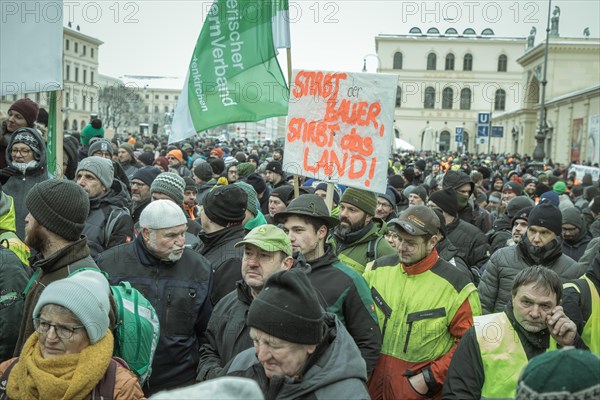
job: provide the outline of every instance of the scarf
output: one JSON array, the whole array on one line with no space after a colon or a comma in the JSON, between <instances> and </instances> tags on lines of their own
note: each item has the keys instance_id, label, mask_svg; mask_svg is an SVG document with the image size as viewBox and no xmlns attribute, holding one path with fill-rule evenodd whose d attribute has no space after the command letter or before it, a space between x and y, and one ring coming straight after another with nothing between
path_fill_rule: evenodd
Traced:
<instances>
[{"instance_id":1,"label":"scarf","mask_svg":"<svg viewBox=\"0 0 600 400\"><path fill-rule=\"evenodd\" d=\"M98 342L85 348L79 354L69 354L54 358L46 359L42 357L37 333L32 334L26 342L21 353L19 360L12 370L8 381L7 392L8 398L30 400L84 399L89 396L92 391L104 375L112 358L114 340L111 332L108 329L106 335Z\"/></svg>"}]
</instances>

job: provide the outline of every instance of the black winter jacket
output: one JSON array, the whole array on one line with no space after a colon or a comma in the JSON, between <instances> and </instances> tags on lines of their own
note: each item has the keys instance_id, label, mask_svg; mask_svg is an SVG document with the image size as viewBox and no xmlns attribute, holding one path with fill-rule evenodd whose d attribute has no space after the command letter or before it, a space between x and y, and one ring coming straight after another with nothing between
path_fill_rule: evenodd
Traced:
<instances>
[{"instance_id":1,"label":"black winter jacket","mask_svg":"<svg viewBox=\"0 0 600 400\"><path fill-rule=\"evenodd\" d=\"M153 255L145 245L141 234L133 242L114 247L100 254L97 260L98 266L109 275L110 285L116 285L123 281L128 281L148 299L155 309L159 319L161 331L152 367L153 372L149 382L149 390L155 391L177 387L194 381L199 358L198 350L201 345L206 342L204 334L212 311L210 297L213 281L213 273L207 260L196 252L186 248L181 258L175 262L162 261Z\"/></svg>"},{"instance_id":2,"label":"black winter jacket","mask_svg":"<svg viewBox=\"0 0 600 400\"><path fill-rule=\"evenodd\" d=\"M241 264L243 253L243 247L235 248L235 244L241 241L245 235L242 225L237 226L229 227L216 232L208 233L201 232L199 236L203 244L200 249L200 253L207 258L210 263L215 274L215 286L211 297L213 304L217 304L219 300L232 291L236 289L236 282L242 279L241 272Z\"/></svg>"},{"instance_id":3,"label":"black winter jacket","mask_svg":"<svg viewBox=\"0 0 600 400\"><path fill-rule=\"evenodd\" d=\"M90 210L84 228L83 233L88 239L88 244L92 257L112 247L129 242L134 239L134 223L132 218L129 213L129 209L131 204L131 198L124 184L118 180L114 180L112 186L108 192L101 196L90 199Z\"/></svg>"},{"instance_id":4,"label":"black winter jacket","mask_svg":"<svg viewBox=\"0 0 600 400\"><path fill-rule=\"evenodd\" d=\"M489 247L486 236L476 227L458 218L447 225L447 236L457 249L460 257L464 259L469 267L475 266L480 267L489 259Z\"/></svg>"}]
</instances>

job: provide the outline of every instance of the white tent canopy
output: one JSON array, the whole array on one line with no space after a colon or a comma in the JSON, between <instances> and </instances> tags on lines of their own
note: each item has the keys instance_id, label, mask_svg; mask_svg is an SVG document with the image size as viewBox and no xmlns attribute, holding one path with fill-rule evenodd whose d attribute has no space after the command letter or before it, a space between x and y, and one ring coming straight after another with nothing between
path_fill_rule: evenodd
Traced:
<instances>
[{"instance_id":1,"label":"white tent canopy","mask_svg":"<svg viewBox=\"0 0 600 400\"><path fill-rule=\"evenodd\" d=\"M409 143L401 139L395 137L394 142L394 150L410 151L414 151L415 147Z\"/></svg>"}]
</instances>

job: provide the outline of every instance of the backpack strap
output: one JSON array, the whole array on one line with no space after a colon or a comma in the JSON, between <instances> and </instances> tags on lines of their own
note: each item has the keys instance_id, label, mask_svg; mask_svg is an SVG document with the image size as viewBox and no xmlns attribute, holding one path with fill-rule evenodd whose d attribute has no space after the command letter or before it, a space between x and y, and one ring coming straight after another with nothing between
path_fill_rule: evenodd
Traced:
<instances>
[{"instance_id":1,"label":"backpack strap","mask_svg":"<svg viewBox=\"0 0 600 400\"><path fill-rule=\"evenodd\" d=\"M104 238L107 243L119 219L124 215L130 215L128 210L124 208L115 208L111 210L111 211L106 220L104 234Z\"/></svg>"},{"instance_id":2,"label":"backpack strap","mask_svg":"<svg viewBox=\"0 0 600 400\"><path fill-rule=\"evenodd\" d=\"M41 268L36 268L33 274L30 278L26 286L23 291L22 296L23 294L23 298L27 298L26 297L31 287L38 277L41 272Z\"/></svg>"},{"instance_id":3,"label":"backpack strap","mask_svg":"<svg viewBox=\"0 0 600 400\"><path fill-rule=\"evenodd\" d=\"M366 253L367 258L367 262L370 262L376 259L377 259L377 249L379 242L382 238L382 236L378 236L378 237L369 241L368 246L367 255Z\"/></svg>"},{"instance_id":4,"label":"backpack strap","mask_svg":"<svg viewBox=\"0 0 600 400\"><path fill-rule=\"evenodd\" d=\"M0 379L0 400L9 399L6 395L6 391L8 379L11 372L11 371L18 361L20 359L17 357L12 363L8 365L8 366L2 375Z\"/></svg>"}]
</instances>

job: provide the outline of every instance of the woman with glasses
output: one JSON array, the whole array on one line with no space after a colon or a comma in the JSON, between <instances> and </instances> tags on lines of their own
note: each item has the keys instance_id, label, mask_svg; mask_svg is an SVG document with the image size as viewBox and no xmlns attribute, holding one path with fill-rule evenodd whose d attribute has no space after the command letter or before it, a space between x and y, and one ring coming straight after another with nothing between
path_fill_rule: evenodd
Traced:
<instances>
[{"instance_id":1,"label":"woman with glasses","mask_svg":"<svg viewBox=\"0 0 600 400\"><path fill-rule=\"evenodd\" d=\"M28 213L25 204L25 198L30 189L36 184L48 179L46 156L46 145L40 133L37 129L28 127L23 127L14 131L10 138L8 146L6 150L6 157L8 166L1 171L0 178L4 192L13 197L14 201L16 222L16 233L20 238L24 238L25 217Z\"/></svg>"},{"instance_id":2,"label":"woman with glasses","mask_svg":"<svg viewBox=\"0 0 600 400\"><path fill-rule=\"evenodd\" d=\"M0 399L142 399L144 396L137 379L123 361L113 359L114 338L109 328L110 290L107 280L100 272L86 270L49 284L40 296L33 313L33 320L35 331L26 342L19 357L3 362L0 366L1 383L0 388Z\"/></svg>"},{"instance_id":3,"label":"woman with glasses","mask_svg":"<svg viewBox=\"0 0 600 400\"><path fill-rule=\"evenodd\" d=\"M0 169L7 167L6 152L11 135L20 128L27 127L34 128L39 112L39 107L34 101L28 98L24 98L18 100L9 107L7 118L0 121Z\"/></svg>"}]
</instances>

